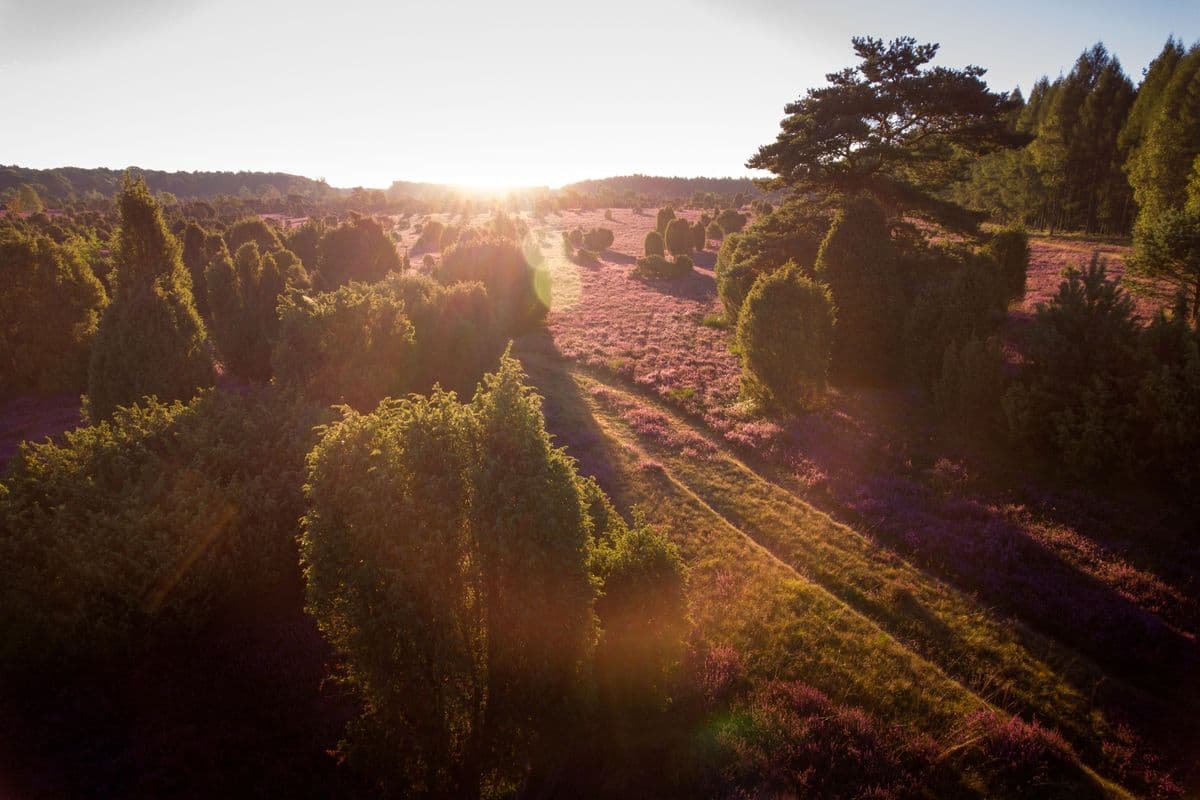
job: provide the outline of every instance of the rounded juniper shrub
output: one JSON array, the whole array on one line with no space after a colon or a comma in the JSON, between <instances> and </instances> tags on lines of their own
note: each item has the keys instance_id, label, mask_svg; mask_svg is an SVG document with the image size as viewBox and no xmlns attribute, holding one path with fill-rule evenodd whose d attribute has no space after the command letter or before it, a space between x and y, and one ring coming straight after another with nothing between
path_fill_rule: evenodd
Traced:
<instances>
[{"instance_id":1,"label":"rounded juniper shrub","mask_svg":"<svg viewBox=\"0 0 1200 800\"><path fill-rule=\"evenodd\" d=\"M195 630L215 608L248 610L265 593L298 581L296 539L302 507L303 461L315 438L311 430L326 414L320 408L286 398L265 387L247 394L207 393L184 404L153 401L118 409L109 420L65 434L63 443L23 444L0 488L0 625L6 631L0 646L4 660L28 662L71 655L98 657L122 653L153 632Z\"/></svg>"},{"instance_id":2,"label":"rounded juniper shrub","mask_svg":"<svg viewBox=\"0 0 1200 800\"><path fill-rule=\"evenodd\" d=\"M647 256L665 256L665 242L661 233L656 230L647 233L644 242L644 254Z\"/></svg>"},{"instance_id":3,"label":"rounded juniper shrub","mask_svg":"<svg viewBox=\"0 0 1200 800\"><path fill-rule=\"evenodd\" d=\"M438 245L440 250L445 250L458 242L463 229L456 225L445 225L438 240Z\"/></svg>"},{"instance_id":4,"label":"rounded juniper shrub","mask_svg":"<svg viewBox=\"0 0 1200 800\"><path fill-rule=\"evenodd\" d=\"M706 246L706 228L705 223L701 221L691 227L692 241L693 248L698 251L703 251Z\"/></svg>"},{"instance_id":5,"label":"rounded juniper shrub","mask_svg":"<svg viewBox=\"0 0 1200 800\"><path fill-rule=\"evenodd\" d=\"M667 250L673 255L677 256L690 254L693 248L693 238L687 219L672 219L667 226L664 238Z\"/></svg>"},{"instance_id":6,"label":"rounded juniper shrub","mask_svg":"<svg viewBox=\"0 0 1200 800\"><path fill-rule=\"evenodd\" d=\"M817 255L815 276L829 286L838 316L832 356L832 370L843 377L870 383L885 382L898 373L902 358L901 339L906 310L904 294L886 215L878 204L868 198L857 198L839 211Z\"/></svg>"},{"instance_id":7,"label":"rounded juniper shrub","mask_svg":"<svg viewBox=\"0 0 1200 800\"><path fill-rule=\"evenodd\" d=\"M431 254L427 253L422 258L422 265L425 270L431 273L435 267L437 262L435 257Z\"/></svg>"},{"instance_id":8,"label":"rounded juniper shrub","mask_svg":"<svg viewBox=\"0 0 1200 800\"><path fill-rule=\"evenodd\" d=\"M741 231L748 220L748 216L740 213L733 209L726 209L717 214L716 221L721 228L726 234L735 233Z\"/></svg>"},{"instance_id":9,"label":"rounded juniper shrub","mask_svg":"<svg viewBox=\"0 0 1200 800\"><path fill-rule=\"evenodd\" d=\"M428 219L422 224L419 236L415 244L416 249L423 247L437 250L440 246L441 238L444 232L445 226L443 223L435 219Z\"/></svg>"},{"instance_id":10,"label":"rounded juniper shrub","mask_svg":"<svg viewBox=\"0 0 1200 800\"><path fill-rule=\"evenodd\" d=\"M748 396L769 407L787 411L801 411L817 404L825 389L835 326L835 314L828 288L804 276L791 262L784 269L757 278L741 308L736 335L737 346L742 358L742 389Z\"/></svg>"},{"instance_id":11,"label":"rounded juniper shrub","mask_svg":"<svg viewBox=\"0 0 1200 800\"><path fill-rule=\"evenodd\" d=\"M506 331L516 331L539 323L548 312L551 298L549 273L542 260L540 249L535 246L522 246L506 239L486 238L465 245L459 244L443 255L441 262L434 271L434 278L444 285L462 282L481 282L487 289L488 295L494 305L497 319Z\"/></svg>"},{"instance_id":12,"label":"rounded juniper shrub","mask_svg":"<svg viewBox=\"0 0 1200 800\"><path fill-rule=\"evenodd\" d=\"M151 394L165 401L190 399L202 388L214 384L213 362L205 346L205 329L196 310L191 291L191 280L182 262L180 242L167 229L159 206L141 178L134 180L127 179L119 197L120 229L116 238L112 302L106 307L94 339L89 368L86 414L93 422L110 416L117 407L140 401Z\"/></svg>"},{"instance_id":13,"label":"rounded juniper shrub","mask_svg":"<svg viewBox=\"0 0 1200 800\"><path fill-rule=\"evenodd\" d=\"M706 239L716 240L719 241L725 238L725 233L722 227L715 221L710 221L705 228L705 233Z\"/></svg>"},{"instance_id":14,"label":"rounded juniper shrub","mask_svg":"<svg viewBox=\"0 0 1200 800\"><path fill-rule=\"evenodd\" d=\"M610 247L616 239L612 230L605 228L594 228L583 235L583 246L596 253L602 252Z\"/></svg>"},{"instance_id":15,"label":"rounded juniper shrub","mask_svg":"<svg viewBox=\"0 0 1200 800\"><path fill-rule=\"evenodd\" d=\"M309 296L294 292L284 296L278 307L279 322L278 335L272 354L272 364L276 382L324 404L345 403L360 409L371 408L385 396L403 394L411 383L414 364L414 329L407 316L403 300L380 286L352 283L332 292Z\"/></svg>"},{"instance_id":16,"label":"rounded juniper shrub","mask_svg":"<svg viewBox=\"0 0 1200 800\"><path fill-rule=\"evenodd\" d=\"M376 219L352 213L347 221L325 232L318 244L318 259L314 283L321 291L331 291L351 281L375 282L381 280L390 272L400 270L401 260L394 243Z\"/></svg>"},{"instance_id":17,"label":"rounded juniper shrub","mask_svg":"<svg viewBox=\"0 0 1200 800\"><path fill-rule=\"evenodd\" d=\"M271 254L262 257L255 241L247 241L238 250L232 260L224 249L210 264L206 274L212 320L211 325L212 336L227 368L235 375L252 380L265 381L271 377L271 349L278 327L276 308L279 297L285 289L286 277L280 272L278 260Z\"/></svg>"},{"instance_id":18,"label":"rounded juniper shrub","mask_svg":"<svg viewBox=\"0 0 1200 800\"><path fill-rule=\"evenodd\" d=\"M659 233L665 236L666 230L669 223L676 218L674 209L668 206L659 209L656 216L656 221L655 230Z\"/></svg>"},{"instance_id":19,"label":"rounded juniper shrub","mask_svg":"<svg viewBox=\"0 0 1200 800\"><path fill-rule=\"evenodd\" d=\"M654 279L671 279L685 276L693 271L693 263L690 257L683 255L670 259L660 255L648 255L638 259L632 274L639 277Z\"/></svg>"},{"instance_id":20,"label":"rounded juniper shrub","mask_svg":"<svg viewBox=\"0 0 1200 800\"><path fill-rule=\"evenodd\" d=\"M722 723L716 737L728 764L725 779L728 789L751 797L817 797L832 800L870 798L921 798L931 778L937 753L936 745L927 737L907 735L904 731L883 725L859 709L836 704L820 691L798 682L773 681L762 688Z\"/></svg>"},{"instance_id":21,"label":"rounded juniper shrub","mask_svg":"<svg viewBox=\"0 0 1200 800\"><path fill-rule=\"evenodd\" d=\"M994 258L1003 277L1004 287L1009 299L1017 299L1024 296L1030 255L1029 236L1023 228L1007 228L995 234L988 242L984 251Z\"/></svg>"},{"instance_id":22,"label":"rounded juniper shrub","mask_svg":"<svg viewBox=\"0 0 1200 800\"><path fill-rule=\"evenodd\" d=\"M258 216L251 216L236 221L224 232L224 240L231 253L236 253L245 243L254 242L262 254L282 248L282 244L274 229Z\"/></svg>"},{"instance_id":23,"label":"rounded juniper shrub","mask_svg":"<svg viewBox=\"0 0 1200 800\"><path fill-rule=\"evenodd\" d=\"M103 287L76 247L57 244L45 235L0 228L0 324L0 395L25 391L78 391L86 385L90 350L107 297Z\"/></svg>"},{"instance_id":24,"label":"rounded juniper shrub","mask_svg":"<svg viewBox=\"0 0 1200 800\"><path fill-rule=\"evenodd\" d=\"M567 238L571 245L577 248L584 246L585 233L582 228L576 227L566 234Z\"/></svg>"}]
</instances>

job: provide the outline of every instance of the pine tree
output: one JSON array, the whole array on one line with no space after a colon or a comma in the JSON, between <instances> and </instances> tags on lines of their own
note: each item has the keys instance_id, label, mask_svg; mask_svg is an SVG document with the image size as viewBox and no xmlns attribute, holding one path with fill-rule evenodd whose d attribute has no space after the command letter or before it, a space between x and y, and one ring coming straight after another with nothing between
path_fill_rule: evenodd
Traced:
<instances>
[{"instance_id":1,"label":"pine tree","mask_svg":"<svg viewBox=\"0 0 1200 800\"><path fill-rule=\"evenodd\" d=\"M160 208L142 178L126 178L118 203L120 222L114 256L113 298L102 316L93 349L88 380L87 414L94 422L109 417L116 407L134 403L151 394L165 402L190 399L199 388L213 385L212 361L205 347L205 330L194 305L188 273L182 262L179 242L167 229Z\"/></svg>"}]
</instances>

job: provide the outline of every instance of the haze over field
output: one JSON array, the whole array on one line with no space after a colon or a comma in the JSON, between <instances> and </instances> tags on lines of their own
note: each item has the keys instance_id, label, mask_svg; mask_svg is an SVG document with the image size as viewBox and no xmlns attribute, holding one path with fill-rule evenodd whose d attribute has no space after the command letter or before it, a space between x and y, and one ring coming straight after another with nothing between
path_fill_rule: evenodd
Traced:
<instances>
[{"instance_id":1,"label":"haze over field","mask_svg":"<svg viewBox=\"0 0 1200 800\"><path fill-rule=\"evenodd\" d=\"M386 187L394 178L476 185L552 185L616 174L742 175L751 148L773 136L783 103L847 62L851 34L889 36L900 30L943 45L940 64L986 66L993 89L1029 88L1039 75L1069 71L1074 54L1101 39L1135 78L1157 53L1167 32L1189 42L1200 34L1200 4L1179 0L1147 2L890 3L881 0L841 3L711 0L615 1L580 9L547 0L427 3L193 0L38 0L0 0L0 104L10 118L0 136L0 162L34 167L135 165L164 170L277 170L327 179L331 185Z\"/></svg>"}]
</instances>

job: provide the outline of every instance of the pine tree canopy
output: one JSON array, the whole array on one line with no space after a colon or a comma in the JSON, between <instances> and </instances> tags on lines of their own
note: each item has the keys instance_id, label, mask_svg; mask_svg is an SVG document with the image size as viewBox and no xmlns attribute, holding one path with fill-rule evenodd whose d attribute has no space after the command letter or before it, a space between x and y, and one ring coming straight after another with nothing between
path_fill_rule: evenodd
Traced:
<instances>
[{"instance_id":1,"label":"pine tree canopy","mask_svg":"<svg viewBox=\"0 0 1200 800\"><path fill-rule=\"evenodd\" d=\"M1007 121L1021 102L1006 92L991 92L982 77L986 71L976 65L958 69L927 66L937 53L938 44L919 44L910 36L888 42L870 37L857 37L851 40L861 63L827 75L828 86L809 90L804 97L786 106L777 141L764 146L747 162L747 167L775 173L771 186L830 198L867 192L892 211L910 213L955 229L973 230L980 218L959 205L936 196L955 177L946 173L957 153L985 153L1026 144L1030 137L1013 131Z\"/></svg>"}]
</instances>

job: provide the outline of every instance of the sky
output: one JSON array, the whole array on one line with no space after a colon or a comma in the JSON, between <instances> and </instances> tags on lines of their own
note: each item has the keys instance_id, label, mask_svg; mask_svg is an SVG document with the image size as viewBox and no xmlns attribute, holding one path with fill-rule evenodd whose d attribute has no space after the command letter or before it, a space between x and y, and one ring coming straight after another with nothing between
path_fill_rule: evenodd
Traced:
<instances>
[{"instance_id":1,"label":"sky","mask_svg":"<svg viewBox=\"0 0 1200 800\"><path fill-rule=\"evenodd\" d=\"M390 2L379 0L0 0L0 164L192 170L266 170L325 178L331 185L385 187L397 179L486 187L550 185L621 174L738 176L757 147L774 139L784 105L824 82L824 74L852 64L851 35L901 36L942 43L937 64L984 66L993 89L1029 88L1038 76L1065 73L1083 49L1102 40L1136 83L1170 33L1190 44L1200 39L1200 3L1196 0L951 2L724 0L611 0L584 4L561 0Z\"/></svg>"}]
</instances>

